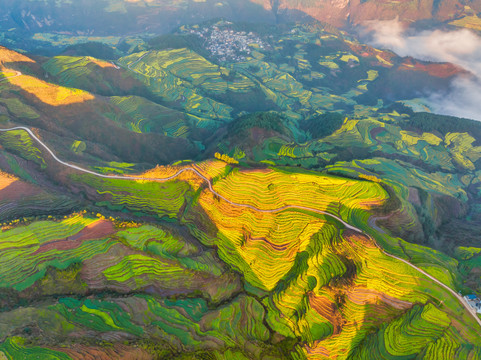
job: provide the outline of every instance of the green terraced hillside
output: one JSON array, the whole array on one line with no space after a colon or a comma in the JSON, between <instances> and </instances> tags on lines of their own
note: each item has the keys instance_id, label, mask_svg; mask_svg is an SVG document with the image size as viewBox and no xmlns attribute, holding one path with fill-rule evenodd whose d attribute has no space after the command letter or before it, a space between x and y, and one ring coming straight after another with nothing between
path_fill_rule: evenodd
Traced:
<instances>
[{"instance_id":1,"label":"green terraced hillside","mask_svg":"<svg viewBox=\"0 0 481 360\"><path fill-rule=\"evenodd\" d=\"M266 25L235 24L217 20L196 25L182 25L173 34L130 42L104 53L120 55L102 60L84 53L89 46L51 57L29 55L0 47L0 358L11 359L459 359L481 359L481 320L461 296L481 293L481 125L476 121L413 111L412 105L421 102L413 94L446 87L462 70L452 65L418 61L362 44L353 37L322 23ZM236 38L234 47L224 47L215 39Z\"/></svg>"}]
</instances>

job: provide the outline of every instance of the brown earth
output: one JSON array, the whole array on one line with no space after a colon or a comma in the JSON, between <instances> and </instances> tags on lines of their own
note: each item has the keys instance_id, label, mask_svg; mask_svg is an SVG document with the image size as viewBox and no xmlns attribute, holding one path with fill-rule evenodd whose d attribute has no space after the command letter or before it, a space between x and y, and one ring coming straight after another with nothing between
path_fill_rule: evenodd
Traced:
<instances>
[{"instance_id":1,"label":"brown earth","mask_svg":"<svg viewBox=\"0 0 481 360\"><path fill-rule=\"evenodd\" d=\"M481 0L475 0L469 3L465 0L441 0L438 4L430 0L405 0L401 1L371 0L281 0L249 0L252 2L262 5L266 10L276 12L277 7L277 14L284 14L286 10L294 12L301 12L313 18L333 25L339 27L344 27L352 25L359 25L366 21L375 20L392 20L398 17L401 22L408 24L421 20L426 20L431 19L441 21L445 21L458 18L472 11L464 7L466 5L478 13L481 9Z\"/></svg>"},{"instance_id":2,"label":"brown earth","mask_svg":"<svg viewBox=\"0 0 481 360\"><path fill-rule=\"evenodd\" d=\"M39 194L43 191L36 186L30 184L0 172L0 204L11 202L35 195Z\"/></svg>"},{"instance_id":3,"label":"brown earth","mask_svg":"<svg viewBox=\"0 0 481 360\"><path fill-rule=\"evenodd\" d=\"M401 65L398 69L401 70L422 71L427 73L432 76L443 78L447 78L458 75L462 73L466 73L466 71L459 67L453 64L449 63L425 63L415 60L411 58L407 58Z\"/></svg>"},{"instance_id":4,"label":"brown earth","mask_svg":"<svg viewBox=\"0 0 481 360\"><path fill-rule=\"evenodd\" d=\"M400 300L383 293L376 291L376 290L359 287L352 288L354 289L349 289L346 293L348 299L354 303L359 305L374 304L378 304L379 302L383 302L397 309L402 310L408 309L412 307L412 303L405 301Z\"/></svg>"},{"instance_id":5,"label":"brown earth","mask_svg":"<svg viewBox=\"0 0 481 360\"><path fill-rule=\"evenodd\" d=\"M63 352L75 360L100 360L123 359L127 360L131 359L140 360L150 360L154 358L153 356L143 349L121 344L115 344L110 347L98 347L92 346L92 347L76 344L68 348L52 348L52 350Z\"/></svg>"},{"instance_id":6,"label":"brown earth","mask_svg":"<svg viewBox=\"0 0 481 360\"><path fill-rule=\"evenodd\" d=\"M49 251L54 249L61 250L68 250L77 248L81 245L83 241L88 240L99 239L104 238L116 232L112 222L105 220L99 220L87 226L78 233L72 236L62 239L56 240L40 245L36 252L33 255L40 253Z\"/></svg>"},{"instance_id":7,"label":"brown earth","mask_svg":"<svg viewBox=\"0 0 481 360\"><path fill-rule=\"evenodd\" d=\"M343 318L336 305L332 301L325 297L321 296L316 296L311 292L309 295L309 303L312 308L318 313L325 318L332 324L333 328L333 336L341 332L343 325L347 322Z\"/></svg>"}]
</instances>

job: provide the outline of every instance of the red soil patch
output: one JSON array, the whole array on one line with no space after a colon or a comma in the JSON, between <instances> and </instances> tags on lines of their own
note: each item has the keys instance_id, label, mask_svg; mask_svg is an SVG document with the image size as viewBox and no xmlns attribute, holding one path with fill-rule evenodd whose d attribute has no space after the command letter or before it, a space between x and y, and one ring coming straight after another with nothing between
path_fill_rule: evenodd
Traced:
<instances>
[{"instance_id":1,"label":"red soil patch","mask_svg":"<svg viewBox=\"0 0 481 360\"><path fill-rule=\"evenodd\" d=\"M415 188L411 188L410 186L409 191L408 201L412 204L416 204L415 205L421 206L421 202L419 194L419 191Z\"/></svg>"},{"instance_id":2,"label":"red soil patch","mask_svg":"<svg viewBox=\"0 0 481 360\"><path fill-rule=\"evenodd\" d=\"M359 56L364 57L372 57L376 58L378 56L385 60L391 63L391 59L396 56L396 55L390 52L378 50L368 45L362 44L358 44L352 43L354 44L349 44L349 46L354 53ZM378 66L379 65L385 65L376 60Z\"/></svg>"},{"instance_id":3,"label":"red soil patch","mask_svg":"<svg viewBox=\"0 0 481 360\"><path fill-rule=\"evenodd\" d=\"M310 346L306 344L305 347L307 354L312 356L321 357L330 358L330 354L328 350L324 347L320 346L317 344L321 341L317 341L311 346Z\"/></svg>"},{"instance_id":4,"label":"red soil patch","mask_svg":"<svg viewBox=\"0 0 481 360\"><path fill-rule=\"evenodd\" d=\"M322 316L328 320L333 326L333 336L341 332L342 328L345 324L346 320L342 318L342 316L338 310L336 305L330 301L330 300L323 296L317 297L311 292L309 295L309 302L311 307Z\"/></svg>"},{"instance_id":5,"label":"red soil patch","mask_svg":"<svg viewBox=\"0 0 481 360\"><path fill-rule=\"evenodd\" d=\"M89 225L76 234L72 236L62 239L52 241L41 245L33 255L40 253L52 250L54 249L59 250L67 250L77 248L81 245L83 241L88 240L99 239L104 238L116 232L115 228L111 222L106 220L99 220Z\"/></svg>"},{"instance_id":6,"label":"red soil patch","mask_svg":"<svg viewBox=\"0 0 481 360\"><path fill-rule=\"evenodd\" d=\"M432 76L442 78L448 78L457 75L462 74L467 72L459 67L453 64L449 63L423 63L410 58L408 58L399 66L399 70L403 70L422 71L427 73Z\"/></svg>"},{"instance_id":7,"label":"red soil patch","mask_svg":"<svg viewBox=\"0 0 481 360\"><path fill-rule=\"evenodd\" d=\"M371 128L370 135L374 138L381 133L385 131L385 128L381 127L377 127L372 129Z\"/></svg>"},{"instance_id":8,"label":"red soil patch","mask_svg":"<svg viewBox=\"0 0 481 360\"><path fill-rule=\"evenodd\" d=\"M86 227L76 235L71 237L78 241L83 241L83 240L103 238L104 237L112 234L116 232L114 228L113 223L107 220L100 220Z\"/></svg>"},{"instance_id":9,"label":"red soil patch","mask_svg":"<svg viewBox=\"0 0 481 360\"><path fill-rule=\"evenodd\" d=\"M30 196L39 194L41 192L40 188L34 186L22 181L8 177L0 175L0 203L13 201L25 198Z\"/></svg>"},{"instance_id":10,"label":"red soil patch","mask_svg":"<svg viewBox=\"0 0 481 360\"><path fill-rule=\"evenodd\" d=\"M267 138L274 137L279 135L279 133L275 131L257 127L252 127L250 130L250 136L247 140L253 141L253 144L257 145Z\"/></svg>"},{"instance_id":11,"label":"red soil patch","mask_svg":"<svg viewBox=\"0 0 481 360\"><path fill-rule=\"evenodd\" d=\"M52 350L63 352L75 360L107 360L114 359L151 360L153 356L143 349L121 344L116 344L111 347L90 347L76 344L69 348L52 348Z\"/></svg>"},{"instance_id":12,"label":"red soil patch","mask_svg":"<svg viewBox=\"0 0 481 360\"><path fill-rule=\"evenodd\" d=\"M360 287L356 287L347 291L346 294L349 300L357 305L376 304L380 302L384 302L392 307L397 309L402 310L408 309L412 307L412 303L407 301L403 301L372 289L369 289Z\"/></svg>"},{"instance_id":13,"label":"red soil patch","mask_svg":"<svg viewBox=\"0 0 481 360\"><path fill-rule=\"evenodd\" d=\"M377 127L373 129L372 128L370 132L370 136L379 146L381 143L381 141L376 138L377 136L378 135L386 131L385 130L383 127Z\"/></svg>"},{"instance_id":14,"label":"red soil patch","mask_svg":"<svg viewBox=\"0 0 481 360\"><path fill-rule=\"evenodd\" d=\"M242 173L269 173L273 171L271 169L266 167L267 168L262 168L248 169L242 170Z\"/></svg>"},{"instance_id":15,"label":"red soil patch","mask_svg":"<svg viewBox=\"0 0 481 360\"><path fill-rule=\"evenodd\" d=\"M343 231L342 236L345 240L350 242L351 243L355 244L356 242L361 244L366 247L371 248L375 248L376 246L374 242L367 236L350 229L347 229Z\"/></svg>"}]
</instances>

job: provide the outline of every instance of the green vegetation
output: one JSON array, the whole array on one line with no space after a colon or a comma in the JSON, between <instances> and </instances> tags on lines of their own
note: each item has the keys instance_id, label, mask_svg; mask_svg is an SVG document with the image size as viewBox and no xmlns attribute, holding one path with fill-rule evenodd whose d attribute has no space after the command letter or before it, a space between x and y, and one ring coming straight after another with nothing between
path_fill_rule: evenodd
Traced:
<instances>
[{"instance_id":1,"label":"green vegetation","mask_svg":"<svg viewBox=\"0 0 481 360\"><path fill-rule=\"evenodd\" d=\"M118 53L111 47L103 43L99 42L85 42L87 43L82 43L74 45L71 45L66 48L64 52L67 53L73 53L77 56L89 56L100 59L106 59L110 60L115 59L119 57Z\"/></svg>"},{"instance_id":2,"label":"green vegetation","mask_svg":"<svg viewBox=\"0 0 481 360\"><path fill-rule=\"evenodd\" d=\"M277 113L271 112L269 113L256 113L248 115L243 116L230 123L228 129L229 133L230 133L242 136L244 132L252 128L258 128L266 130L271 130L276 132L282 135L291 135L289 131L284 124L282 116Z\"/></svg>"},{"instance_id":3,"label":"green vegetation","mask_svg":"<svg viewBox=\"0 0 481 360\"><path fill-rule=\"evenodd\" d=\"M8 98L4 99L0 99L0 103L6 106L9 112L15 117L27 119L35 119L39 117L39 113L38 115L33 108L23 103L17 98Z\"/></svg>"},{"instance_id":4,"label":"green vegetation","mask_svg":"<svg viewBox=\"0 0 481 360\"><path fill-rule=\"evenodd\" d=\"M196 52L200 55L206 57L209 53L199 42L198 37L194 35L167 34L159 36L150 39L148 42L152 49L156 50L160 50L179 49L186 48Z\"/></svg>"},{"instance_id":5,"label":"green vegetation","mask_svg":"<svg viewBox=\"0 0 481 360\"><path fill-rule=\"evenodd\" d=\"M17 153L24 158L32 161L44 167L46 164L41 152L36 146L33 139L29 135L29 134L22 130L15 130L17 131L3 132L0 133L0 142L5 148L9 150Z\"/></svg>"},{"instance_id":6,"label":"green vegetation","mask_svg":"<svg viewBox=\"0 0 481 360\"><path fill-rule=\"evenodd\" d=\"M412 359L475 359L481 355L479 325L451 292L391 254L410 262L458 293L480 293L481 251L476 236L481 216L481 128L479 123L412 111L402 104L416 101L411 94L450 82L449 76L436 73L436 65L399 58L392 53L374 49L318 24L255 27L259 42L250 43L238 58L223 58L205 47L194 33L200 31L207 37L214 27L245 31L250 25L218 22L180 27L176 33L145 41L110 39L113 48L95 44L76 46L60 56L35 60L2 48L2 59L22 69L23 75L1 83L0 111L7 126L28 125L64 161L102 174L135 176L135 179L96 176L59 164L23 131L1 132L0 217L3 222L0 234L0 358L77 358L324 359ZM115 62L99 60L91 55L112 58L119 50L125 53ZM45 36L45 40L63 43L67 39Z\"/></svg>"},{"instance_id":7,"label":"green vegetation","mask_svg":"<svg viewBox=\"0 0 481 360\"><path fill-rule=\"evenodd\" d=\"M127 97L112 97L111 102L131 117L127 118L118 115L115 120L128 129L135 132L142 133L157 132L172 137L186 137L190 135L193 118L180 112L157 104L140 97L132 96ZM122 122L128 119L129 122Z\"/></svg>"},{"instance_id":8,"label":"green vegetation","mask_svg":"<svg viewBox=\"0 0 481 360\"><path fill-rule=\"evenodd\" d=\"M460 133L468 130L470 135L474 136L478 141L481 140L481 130L477 121L474 120L457 118L452 116L439 115L430 113L418 112L409 117L402 125L418 129L423 132L438 132L445 136L448 133Z\"/></svg>"},{"instance_id":9,"label":"green vegetation","mask_svg":"<svg viewBox=\"0 0 481 360\"><path fill-rule=\"evenodd\" d=\"M208 294L213 303L223 303L239 290L239 284L234 274L228 272L211 252L206 252L165 230L151 225L119 224L117 229L110 220L78 214L59 221L42 221L4 231L0 243L4 256L0 278L3 289L11 288L22 292L29 299L37 295L46 296L68 292L81 295L96 289L103 288L123 292L138 291L145 288L156 289L157 293L167 292L171 294ZM10 337L2 343L1 351L10 356L21 356L17 352L29 352L37 356L57 356L61 358L69 358L66 354L31 345L36 342L35 335L28 327L33 320L48 339L52 335L63 337L85 328L100 334L119 330L138 339L153 336L164 340L174 346L177 342L191 351L196 350L203 342L220 341L216 347L219 351L225 347L239 349L247 343L263 342L267 351L275 355L279 351L269 345L269 331L263 323L264 309L255 299L242 295L212 310L202 298L160 299L146 294L126 297L75 298L61 297L54 305L34 304L26 308L18 308L15 302L11 302L12 310L0 313L0 329L4 335L18 329L24 329L22 336L29 340L18 337ZM240 319L247 317L255 321L244 322ZM39 266L35 266L34 260L39 260ZM16 266L8 265L15 260ZM132 311L126 312L126 305Z\"/></svg>"},{"instance_id":10,"label":"green vegetation","mask_svg":"<svg viewBox=\"0 0 481 360\"><path fill-rule=\"evenodd\" d=\"M70 360L71 358L67 355L61 352L39 347L29 347L25 346L25 340L20 337L13 337L8 339L0 345L0 353L7 359L16 359L34 357L40 358L48 360Z\"/></svg>"},{"instance_id":11,"label":"green vegetation","mask_svg":"<svg viewBox=\"0 0 481 360\"><path fill-rule=\"evenodd\" d=\"M442 314L432 305L430 304L423 307L416 306L406 314L387 325L383 326L377 333L369 336L358 348L352 357L354 359L363 359L367 357L374 359L394 359L402 357L408 358L416 355L422 352L426 353L425 358L430 359L444 358L442 359L462 357L479 352L479 348L473 349L464 343L460 335L456 329L450 325L449 319Z\"/></svg>"},{"instance_id":12,"label":"green vegetation","mask_svg":"<svg viewBox=\"0 0 481 360\"><path fill-rule=\"evenodd\" d=\"M97 202L97 205L106 206L110 209L120 211L124 209L141 214L148 214L155 215L159 217L167 216L173 218L177 216L185 201L186 192L190 189L187 184L183 182L168 182L136 181L109 179L102 179L89 175L80 175L78 176L72 176L72 180L87 184L96 188L96 192L101 196L103 200Z\"/></svg>"},{"instance_id":13,"label":"green vegetation","mask_svg":"<svg viewBox=\"0 0 481 360\"><path fill-rule=\"evenodd\" d=\"M310 135L314 138L322 138L331 134L340 128L344 120L343 115L333 112L335 113L328 113L321 115L315 117L308 120L303 124L301 126L304 131L309 131Z\"/></svg>"}]
</instances>

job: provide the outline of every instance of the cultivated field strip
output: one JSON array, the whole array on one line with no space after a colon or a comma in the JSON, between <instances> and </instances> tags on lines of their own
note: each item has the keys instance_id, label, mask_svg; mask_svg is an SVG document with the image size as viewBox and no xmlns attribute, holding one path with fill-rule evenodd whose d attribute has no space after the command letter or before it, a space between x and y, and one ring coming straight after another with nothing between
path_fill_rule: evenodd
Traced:
<instances>
[{"instance_id":1,"label":"cultivated field strip","mask_svg":"<svg viewBox=\"0 0 481 360\"><path fill-rule=\"evenodd\" d=\"M303 210L315 213L332 218L342 223L347 229L352 230L361 234L365 232L349 224L339 216L335 215L326 211L301 205L286 205L273 209L260 208L254 205L235 202L230 200L220 193L214 190L212 182L198 171L197 169L188 167L178 171L176 174L164 179L153 179L138 177L132 177L117 175L105 175L70 164L59 159L48 146L39 139L29 128L23 127L16 127L8 129L0 129L0 131L5 132L16 130L22 130L26 131L44 148L45 148L56 161L70 168L99 177L104 178L131 180L167 181L175 178L181 173L187 171L191 171L195 173L205 181L207 182L210 192L218 198L222 199L231 206L249 209L261 213L277 213L289 209ZM453 295L476 321L481 326L481 321L467 304L463 300L458 294L446 285L417 267L406 260L400 258L389 254L382 250L381 251L387 256L402 262L435 282ZM351 195L360 195L364 194L363 189L356 189ZM381 200L378 194L374 197L377 201ZM367 202L369 204L367 197L361 205ZM299 178L302 179L303 174L298 174ZM266 189L259 194L263 195ZM254 172L254 177L259 175ZM349 215L349 207L347 215ZM341 210L338 214L341 215Z\"/></svg>"}]
</instances>

